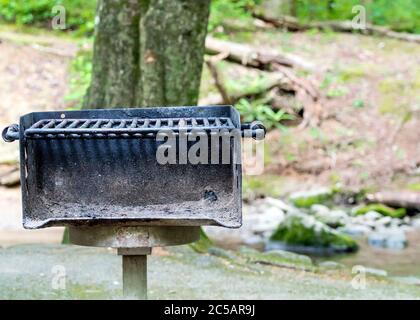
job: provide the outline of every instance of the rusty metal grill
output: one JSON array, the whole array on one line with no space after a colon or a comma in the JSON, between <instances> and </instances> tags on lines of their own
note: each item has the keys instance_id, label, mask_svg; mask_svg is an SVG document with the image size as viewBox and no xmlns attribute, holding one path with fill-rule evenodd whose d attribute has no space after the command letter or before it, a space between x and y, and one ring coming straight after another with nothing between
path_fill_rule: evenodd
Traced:
<instances>
[{"instance_id":1,"label":"rusty metal grill","mask_svg":"<svg viewBox=\"0 0 420 320\"><path fill-rule=\"evenodd\" d=\"M136 138L153 137L161 130L170 130L177 134L181 130L188 132L195 130L209 131L226 129L229 130L236 129L231 119L226 117L204 117L202 118L166 118L144 119L137 118L123 119L44 119L35 123L29 128L25 130L25 137L31 139L70 139L75 138L79 139L100 138Z\"/></svg>"}]
</instances>

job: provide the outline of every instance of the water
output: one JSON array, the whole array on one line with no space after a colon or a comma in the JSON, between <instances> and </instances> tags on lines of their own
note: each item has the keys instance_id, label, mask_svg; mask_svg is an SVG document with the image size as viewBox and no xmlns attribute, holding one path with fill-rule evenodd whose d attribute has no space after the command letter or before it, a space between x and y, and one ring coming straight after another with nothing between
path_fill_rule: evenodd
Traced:
<instances>
[{"instance_id":1,"label":"water","mask_svg":"<svg viewBox=\"0 0 420 320\"><path fill-rule=\"evenodd\" d=\"M403 277L410 276L420 277L420 231L407 233L408 245L405 249L399 250L393 250L376 248L369 246L366 239L360 239L358 242L360 246L358 252L351 254L343 254L326 257L314 257L315 262L328 261L335 261L343 264L351 268L356 265L386 270L390 276L399 276Z\"/></svg>"}]
</instances>

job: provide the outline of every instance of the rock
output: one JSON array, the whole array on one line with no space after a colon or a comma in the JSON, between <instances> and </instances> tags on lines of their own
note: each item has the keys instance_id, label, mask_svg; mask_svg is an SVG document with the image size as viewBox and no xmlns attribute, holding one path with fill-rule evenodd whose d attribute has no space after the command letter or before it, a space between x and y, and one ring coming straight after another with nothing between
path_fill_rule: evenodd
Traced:
<instances>
[{"instance_id":1,"label":"rock","mask_svg":"<svg viewBox=\"0 0 420 320\"><path fill-rule=\"evenodd\" d=\"M368 204L368 205L356 207L353 211L353 214L357 216L358 215L364 215L370 211L374 211L379 213L383 215L384 216L388 216L394 218L401 218L405 216L406 214L406 209L403 208L395 209L382 204Z\"/></svg>"},{"instance_id":2,"label":"rock","mask_svg":"<svg viewBox=\"0 0 420 320\"><path fill-rule=\"evenodd\" d=\"M351 236L358 237L364 236L372 232L372 228L368 226L359 224L348 224L343 227L339 228L338 231L345 233Z\"/></svg>"},{"instance_id":3,"label":"rock","mask_svg":"<svg viewBox=\"0 0 420 320\"><path fill-rule=\"evenodd\" d=\"M409 216L407 216L403 218L402 221L404 223L408 225L411 223L411 220Z\"/></svg>"},{"instance_id":4,"label":"rock","mask_svg":"<svg viewBox=\"0 0 420 320\"><path fill-rule=\"evenodd\" d=\"M266 197L266 198L262 200L268 205L275 207L283 211L284 212L294 212L298 211L298 209L288 204L281 200L269 197Z\"/></svg>"},{"instance_id":5,"label":"rock","mask_svg":"<svg viewBox=\"0 0 420 320\"><path fill-rule=\"evenodd\" d=\"M331 249L335 251L342 252L355 251L358 247L356 242L349 236L341 233L329 227L323 223L317 220L312 216L301 213L295 213L287 216L282 223L279 224L277 228L271 236L269 241L284 243L288 245Z\"/></svg>"},{"instance_id":6,"label":"rock","mask_svg":"<svg viewBox=\"0 0 420 320\"><path fill-rule=\"evenodd\" d=\"M264 236L258 235L253 235L244 239L243 243L246 245L251 246L263 246L265 241L263 237Z\"/></svg>"},{"instance_id":7,"label":"rock","mask_svg":"<svg viewBox=\"0 0 420 320\"><path fill-rule=\"evenodd\" d=\"M319 267L326 269L340 269L345 268L345 265L338 263L334 261L323 261L318 264Z\"/></svg>"},{"instance_id":8,"label":"rock","mask_svg":"<svg viewBox=\"0 0 420 320\"><path fill-rule=\"evenodd\" d=\"M416 219L412 219L411 224L411 226L415 229L420 229L420 218L414 218Z\"/></svg>"},{"instance_id":9,"label":"rock","mask_svg":"<svg viewBox=\"0 0 420 320\"><path fill-rule=\"evenodd\" d=\"M390 249L399 250L405 248L407 245L407 240L404 232L400 229L391 228L393 229L384 229L371 233L368 237L368 241L369 245L376 247L386 248Z\"/></svg>"},{"instance_id":10,"label":"rock","mask_svg":"<svg viewBox=\"0 0 420 320\"><path fill-rule=\"evenodd\" d=\"M326 211L323 209L320 211L316 212L314 216L316 217L316 219L320 221L333 228L337 228L338 227L343 226L347 223L349 219L348 215L344 211L340 210L331 210Z\"/></svg>"},{"instance_id":11,"label":"rock","mask_svg":"<svg viewBox=\"0 0 420 320\"><path fill-rule=\"evenodd\" d=\"M370 220L372 219L362 216L357 216L349 219L351 224L356 225L360 225L368 227L374 229L372 228L376 228L378 225L375 220Z\"/></svg>"},{"instance_id":12,"label":"rock","mask_svg":"<svg viewBox=\"0 0 420 320\"><path fill-rule=\"evenodd\" d=\"M320 204L315 204L311 206L310 211L314 214L327 214L331 211L330 210L327 206Z\"/></svg>"},{"instance_id":13,"label":"rock","mask_svg":"<svg viewBox=\"0 0 420 320\"><path fill-rule=\"evenodd\" d=\"M368 211L367 213L362 216L365 218L371 220L377 220L381 218L384 218L382 217L384 216L379 213L375 211Z\"/></svg>"},{"instance_id":14,"label":"rock","mask_svg":"<svg viewBox=\"0 0 420 320\"><path fill-rule=\"evenodd\" d=\"M0 180L0 185L8 187L12 187L16 186L20 184L20 171L17 169L12 169L12 170L1 175Z\"/></svg>"},{"instance_id":15,"label":"rock","mask_svg":"<svg viewBox=\"0 0 420 320\"><path fill-rule=\"evenodd\" d=\"M406 284L420 286L420 279L419 277L409 276L406 276L402 277L392 277L393 280Z\"/></svg>"},{"instance_id":16,"label":"rock","mask_svg":"<svg viewBox=\"0 0 420 320\"><path fill-rule=\"evenodd\" d=\"M220 257L226 259L230 260L234 260L236 259L236 255L231 251L226 250L219 247L211 247L208 249L208 253L212 255Z\"/></svg>"},{"instance_id":17,"label":"rock","mask_svg":"<svg viewBox=\"0 0 420 320\"><path fill-rule=\"evenodd\" d=\"M229 229L209 226L203 228L208 234L211 239L215 239L214 241L219 245L223 243L244 244L254 246L260 245L259 246L263 247L265 242L264 235L268 233L267 237L272 233L280 222L284 219L285 213L277 206L273 206L262 199L243 206L243 224L241 228L237 229Z\"/></svg>"},{"instance_id":18,"label":"rock","mask_svg":"<svg viewBox=\"0 0 420 320\"><path fill-rule=\"evenodd\" d=\"M253 232L260 233L266 232L269 231L273 231L280 222L284 219L285 215L283 211L275 207L272 207L267 209L264 213L256 215L255 214L253 218L254 220L252 228Z\"/></svg>"},{"instance_id":19,"label":"rock","mask_svg":"<svg viewBox=\"0 0 420 320\"><path fill-rule=\"evenodd\" d=\"M382 226L390 226L391 223L393 219L390 217L388 216L384 216L386 217L383 217L377 220L377 224L378 224Z\"/></svg>"},{"instance_id":20,"label":"rock","mask_svg":"<svg viewBox=\"0 0 420 320\"><path fill-rule=\"evenodd\" d=\"M331 201L333 197L333 190L326 188L314 189L316 190L297 192L293 193L289 196L289 200L298 208L309 208L315 204L322 204L326 202Z\"/></svg>"},{"instance_id":21,"label":"rock","mask_svg":"<svg viewBox=\"0 0 420 320\"><path fill-rule=\"evenodd\" d=\"M246 247L241 247L239 251L249 262L267 264L283 267L313 269L313 264L311 259L307 256L294 253L286 251L279 250L264 252L260 252L256 250Z\"/></svg>"},{"instance_id":22,"label":"rock","mask_svg":"<svg viewBox=\"0 0 420 320\"><path fill-rule=\"evenodd\" d=\"M386 270L378 269L376 268L364 267L364 272L367 274L373 275L377 276L386 277L388 274Z\"/></svg>"}]
</instances>

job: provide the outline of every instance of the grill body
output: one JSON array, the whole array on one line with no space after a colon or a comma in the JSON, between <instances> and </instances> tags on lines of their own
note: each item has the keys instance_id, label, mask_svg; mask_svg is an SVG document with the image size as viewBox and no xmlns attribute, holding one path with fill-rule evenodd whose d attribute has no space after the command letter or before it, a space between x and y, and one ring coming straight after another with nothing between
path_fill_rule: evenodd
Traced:
<instances>
[{"instance_id":1,"label":"grill body","mask_svg":"<svg viewBox=\"0 0 420 320\"><path fill-rule=\"evenodd\" d=\"M197 164L186 163L160 164L156 158L157 148L166 141L156 141L156 133L167 128L179 135L184 132L190 133L196 129L209 135L216 130L240 130L241 126L238 112L232 106L213 106L209 107L176 107L129 109L114 109L32 113L21 117L19 127L23 213L23 223L25 228L33 229L58 225L83 225L108 223L125 225L178 226L217 225L233 228L241 226L241 165L236 159L240 158L240 139L219 139L220 148L230 149L229 163L223 163L221 156L219 163ZM195 143L188 142L187 152ZM179 158L179 147L175 152Z\"/></svg>"}]
</instances>

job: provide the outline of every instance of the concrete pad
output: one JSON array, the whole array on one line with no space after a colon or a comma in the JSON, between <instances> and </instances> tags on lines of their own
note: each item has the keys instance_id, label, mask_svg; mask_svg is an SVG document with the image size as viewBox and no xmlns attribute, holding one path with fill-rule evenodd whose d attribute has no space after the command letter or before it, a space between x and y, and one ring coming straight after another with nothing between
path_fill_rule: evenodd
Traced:
<instances>
[{"instance_id":1,"label":"concrete pad","mask_svg":"<svg viewBox=\"0 0 420 320\"><path fill-rule=\"evenodd\" d=\"M157 251L149 260L149 299L156 299L370 299L420 299L420 287L391 281L385 278L367 277L365 289L353 289L352 284L353 275L341 271L324 273L320 272L311 272L254 264L242 263L206 254L196 254L187 245ZM68 245L26 245L0 249L0 299L115 299L121 297L121 259L114 249L81 247Z\"/></svg>"}]
</instances>

